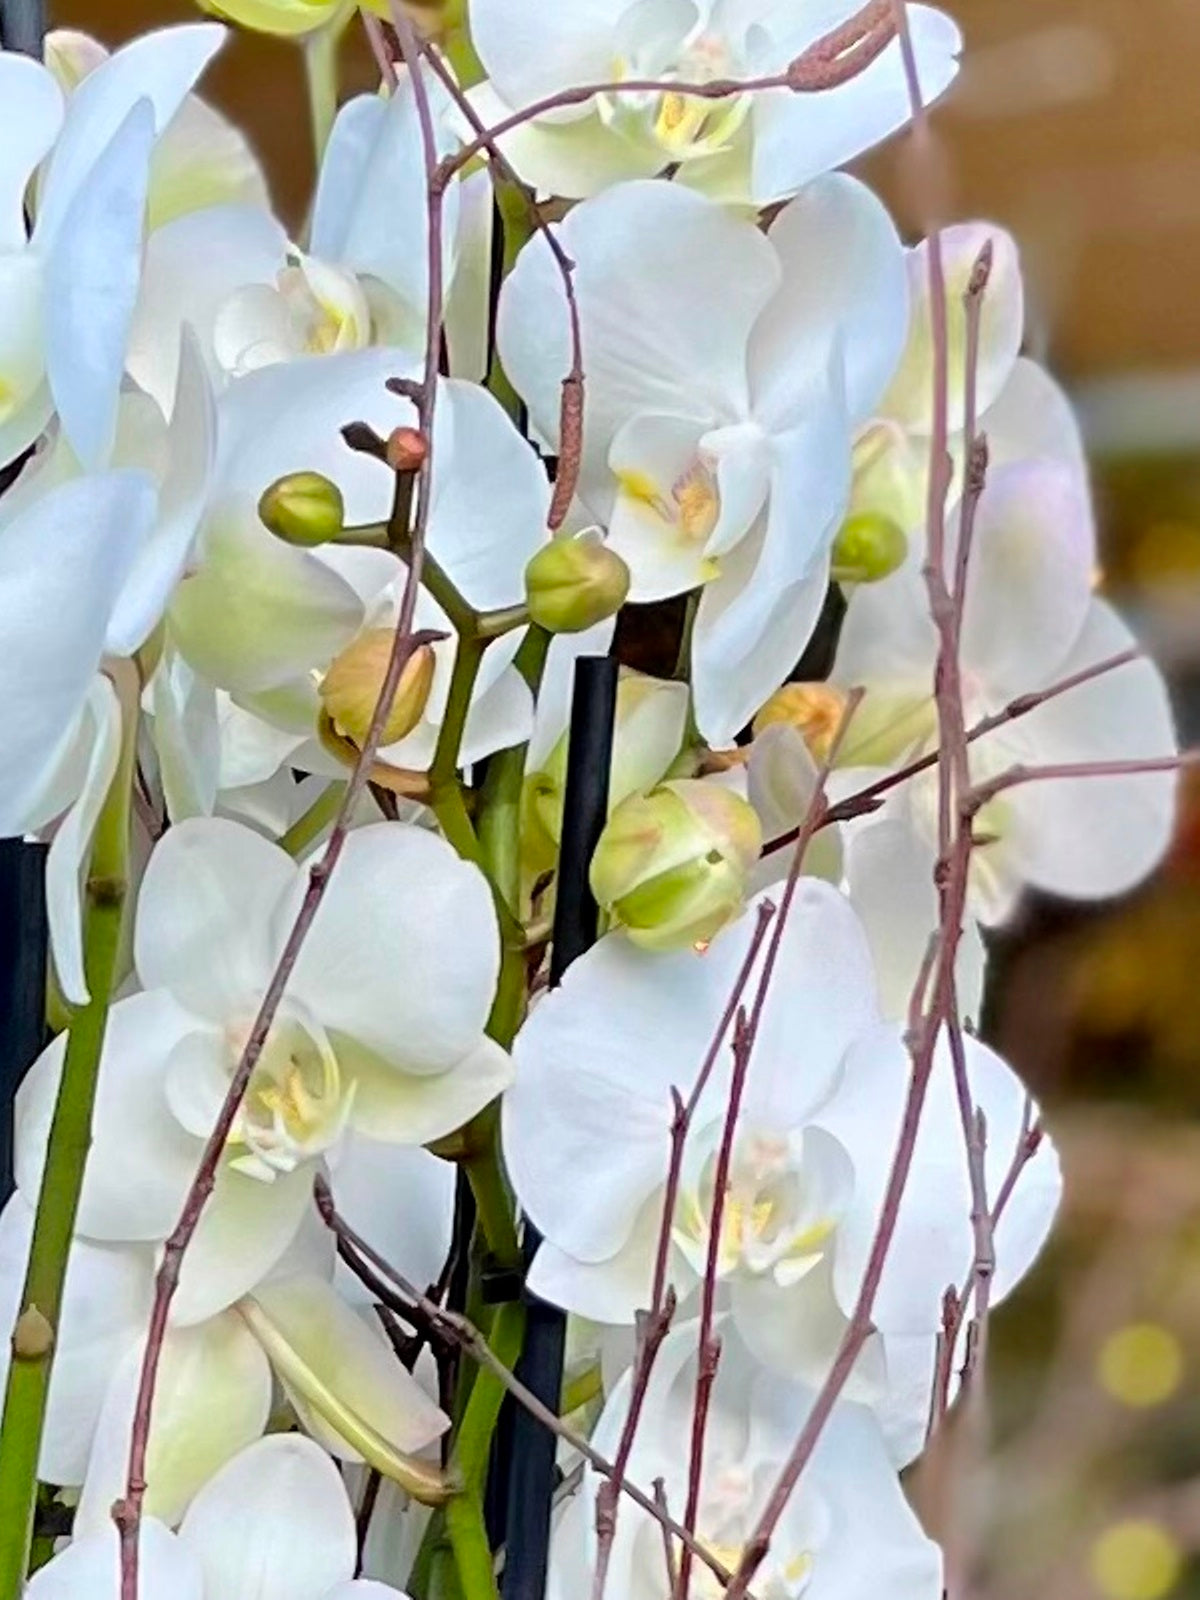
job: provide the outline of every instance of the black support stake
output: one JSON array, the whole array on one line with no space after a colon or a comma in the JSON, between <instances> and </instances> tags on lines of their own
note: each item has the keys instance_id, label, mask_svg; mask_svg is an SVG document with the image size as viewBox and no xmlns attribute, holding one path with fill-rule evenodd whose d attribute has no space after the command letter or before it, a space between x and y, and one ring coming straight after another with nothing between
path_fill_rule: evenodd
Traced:
<instances>
[{"instance_id":1,"label":"black support stake","mask_svg":"<svg viewBox=\"0 0 1200 1600\"><path fill-rule=\"evenodd\" d=\"M6 49L41 58L46 25L44 0L0 0L0 43Z\"/></svg>"},{"instance_id":2,"label":"black support stake","mask_svg":"<svg viewBox=\"0 0 1200 1600\"><path fill-rule=\"evenodd\" d=\"M599 912L587 880L591 858L606 819L618 673L614 659L584 656L576 662L549 982L557 986L567 967L596 941ZM547 1575L552 1499L555 1486L556 1436L522 1408L516 1408L510 1435L503 1600L543 1600ZM557 1411L562 1381L566 1318L560 1310L529 1296L524 1344L516 1375L546 1404ZM527 1220L523 1237L527 1268L540 1240Z\"/></svg>"},{"instance_id":3,"label":"black support stake","mask_svg":"<svg viewBox=\"0 0 1200 1600\"><path fill-rule=\"evenodd\" d=\"M4 838L0 843L0 1203L7 1199L13 1187L13 1102L20 1081L45 1042L46 955L48 939L44 895L45 845Z\"/></svg>"},{"instance_id":4,"label":"black support stake","mask_svg":"<svg viewBox=\"0 0 1200 1600\"><path fill-rule=\"evenodd\" d=\"M13 1100L20 1080L44 1043L47 933L44 894L45 847L15 839L0 839L0 1203L7 1199L12 1187ZM42 59L46 21L44 0L0 0L0 47ZM15 469L0 469L0 494L17 474Z\"/></svg>"}]
</instances>

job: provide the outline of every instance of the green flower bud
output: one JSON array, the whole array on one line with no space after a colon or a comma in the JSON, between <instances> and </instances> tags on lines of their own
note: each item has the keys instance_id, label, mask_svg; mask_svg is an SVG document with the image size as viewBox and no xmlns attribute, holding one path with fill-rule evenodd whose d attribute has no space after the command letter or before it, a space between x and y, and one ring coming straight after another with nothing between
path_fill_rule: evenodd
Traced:
<instances>
[{"instance_id":1,"label":"green flower bud","mask_svg":"<svg viewBox=\"0 0 1200 1600\"><path fill-rule=\"evenodd\" d=\"M526 599L531 620L551 633L577 633L615 615L627 597L631 576L623 559L596 535L586 534L575 537L558 537L546 543L531 559L525 569Z\"/></svg>"},{"instance_id":2,"label":"green flower bud","mask_svg":"<svg viewBox=\"0 0 1200 1600\"><path fill-rule=\"evenodd\" d=\"M832 576L840 583L867 583L879 581L893 573L903 564L908 552L908 543L904 531L896 521L880 512L866 511L850 515L843 524L834 542L832 557Z\"/></svg>"},{"instance_id":3,"label":"green flower bud","mask_svg":"<svg viewBox=\"0 0 1200 1600\"><path fill-rule=\"evenodd\" d=\"M371 629L361 634L334 659L319 686L319 697L337 732L360 747L364 744L389 664L394 636L389 629ZM416 649L404 665L380 742L385 747L406 737L419 723L428 701L436 665L433 647L425 643Z\"/></svg>"},{"instance_id":4,"label":"green flower bud","mask_svg":"<svg viewBox=\"0 0 1200 1600\"><path fill-rule=\"evenodd\" d=\"M646 793L633 794L614 810L593 856L589 881L597 901L640 947L662 950L707 943L743 910L750 871L758 860L762 845L761 825L753 808L735 792L717 783L687 778L664 783Z\"/></svg>"},{"instance_id":5,"label":"green flower bud","mask_svg":"<svg viewBox=\"0 0 1200 1600\"><path fill-rule=\"evenodd\" d=\"M339 487L322 474L312 471L301 471L282 476L265 490L258 503L258 513L265 526L280 539L294 545L312 547L336 540L344 529L344 501Z\"/></svg>"}]
</instances>

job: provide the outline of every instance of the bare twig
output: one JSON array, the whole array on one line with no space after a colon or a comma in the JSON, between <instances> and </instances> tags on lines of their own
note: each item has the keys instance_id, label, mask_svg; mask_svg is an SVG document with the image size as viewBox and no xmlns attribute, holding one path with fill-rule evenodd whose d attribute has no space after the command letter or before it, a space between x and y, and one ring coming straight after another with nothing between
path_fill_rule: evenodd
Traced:
<instances>
[{"instance_id":1,"label":"bare twig","mask_svg":"<svg viewBox=\"0 0 1200 1600\"><path fill-rule=\"evenodd\" d=\"M907 1038L912 1066L899 1135L862 1281L842 1341L798 1439L767 1500L727 1592L728 1600L741 1600L768 1551L771 1538L871 1331L873 1308L895 1232L919 1134L920 1123L942 1027L953 1006L955 961L963 923L972 840L970 826L956 811L965 794L966 742L958 668L955 606L947 588L945 558L945 513L952 472L948 449L948 367L945 280L937 228L930 235L929 263L934 355L934 396L927 515L928 554L926 580L939 646L934 688L938 713L939 849L935 878L939 901L939 921L929 1000L922 1010L924 989L931 983L924 971L918 975ZM914 119L914 140L927 148L928 133L904 0L892 0Z\"/></svg>"},{"instance_id":2,"label":"bare twig","mask_svg":"<svg viewBox=\"0 0 1200 1600\"><path fill-rule=\"evenodd\" d=\"M1142 652L1134 646L1080 670L1044 689L1023 694L1015 698L999 711L983 717L966 732L970 744L1003 726L1020 719L1052 700L1108 673L1142 658ZM885 795L937 765L940 754L936 748L827 808L818 824L819 829L878 810ZM794 827L764 845L763 855L770 855L795 842L800 829Z\"/></svg>"},{"instance_id":3,"label":"bare twig","mask_svg":"<svg viewBox=\"0 0 1200 1600\"><path fill-rule=\"evenodd\" d=\"M327 1225L382 1276L388 1279L418 1314L434 1324L442 1337L490 1372L519 1403L544 1426L578 1452L601 1477L617 1482L617 1488L705 1565L723 1585L732 1580L731 1571L679 1523L665 1513L653 1497L623 1475L618 1477L615 1466L516 1378L512 1371L493 1353L484 1335L463 1315L438 1305L407 1279L348 1225L336 1210L331 1190L321 1176L313 1186L318 1209Z\"/></svg>"},{"instance_id":4,"label":"bare twig","mask_svg":"<svg viewBox=\"0 0 1200 1600\"><path fill-rule=\"evenodd\" d=\"M825 809L825 793L829 775L862 699L862 690L850 694L830 746L819 769L812 793L799 828L786 882L749 1016L739 1010L734 1039L734 1068L715 1172L698 1335L698 1365L693 1413L685 1525L694 1533L698 1517L707 1421L719 1358L719 1343L713 1334L721 1239L736 1131L746 1079L778 961L787 922L798 889L804 857ZM678 1600L687 1600L691 1569L689 1553L682 1552L675 1594Z\"/></svg>"},{"instance_id":5,"label":"bare twig","mask_svg":"<svg viewBox=\"0 0 1200 1600\"><path fill-rule=\"evenodd\" d=\"M768 928L776 912L773 903L765 900L759 907L754 930L747 951L686 1103L677 1089L672 1090L671 1150L658 1236L650 1308L639 1315L635 1356L631 1378L630 1400L614 1460L615 1476L598 1490L596 1508L597 1553L592 1590L593 1600L601 1600L605 1587L618 1510L616 1484L627 1469L655 1361L673 1319L676 1299L667 1281L674 1222L686 1144L694 1117L738 1011Z\"/></svg>"},{"instance_id":6,"label":"bare twig","mask_svg":"<svg viewBox=\"0 0 1200 1600\"><path fill-rule=\"evenodd\" d=\"M1172 756L1156 758L1049 764L1034 766L1017 764L991 779L974 786L965 798L964 809L968 817L974 816L995 797L1006 790L1031 782L1072 779L1134 776L1144 774L1162 774L1175 773L1200 764L1200 748Z\"/></svg>"},{"instance_id":7,"label":"bare twig","mask_svg":"<svg viewBox=\"0 0 1200 1600\"><path fill-rule=\"evenodd\" d=\"M440 177L444 183L485 148L528 121L608 95L645 95L668 94L715 101L748 93L784 89L799 93L819 92L840 85L861 73L890 41L895 25L886 12L890 0L870 0L861 11L813 43L783 71L749 79L728 78L693 84L676 79L626 79L619 82L595 82L566 89L533 102L496 123L441 164Z\"/></svg>"}]
</instances>

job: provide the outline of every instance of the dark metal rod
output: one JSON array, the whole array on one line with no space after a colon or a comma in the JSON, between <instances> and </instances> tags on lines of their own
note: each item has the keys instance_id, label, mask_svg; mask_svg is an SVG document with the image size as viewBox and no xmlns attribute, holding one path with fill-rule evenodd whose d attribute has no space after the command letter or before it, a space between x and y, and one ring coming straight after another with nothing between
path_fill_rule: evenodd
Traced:
<instances>
[{"instance_id":1,"label":"dark metal rod","mask_svg":"<svg viewBox=\"0 0 1200 1600\"><path fill-rule=\"evenodd\" d=\"M45 846L11 838L0 840L0 1204L10 1195L13 1183L13 1102L20 1080L43 1046L45 1034L46 958L48 938L44 894Z\"/></svg>"},{"instance_id":2,"label":"dark metal rod","mask_svg":"<svg viewBox=\"0 0 1200 1600\"><path fill-rule=\"evenodd\" d=\"M6 49L41 58L46 28L46 8L43 0L0 0L0 44Z\"/></svg>"},{"instance_id":3,"label":"dark metal rod","mask_svg":"<svg viewBox=\"0 0 1200 1600\"><path fill-rule=\"evenodd\" d=\"M607 815L618 667L613 659L584 656L576 662L550 970L551 985L557 985L569 965L596 941L599 912L589 885L589 864ZM502 1586L503 1600L543 1600L547 1574L552 1500L555 1484L556 1437L523 1409L515 1410L509 1442L505 1562ZM529 1296L524 1346L516 1373L543 1402L557 1410L562 1381L566 1318L559 1309ZM523 1241L527 1267L539 1243L536 1231L527 1221Z\"/></svg>"}]
</instances>

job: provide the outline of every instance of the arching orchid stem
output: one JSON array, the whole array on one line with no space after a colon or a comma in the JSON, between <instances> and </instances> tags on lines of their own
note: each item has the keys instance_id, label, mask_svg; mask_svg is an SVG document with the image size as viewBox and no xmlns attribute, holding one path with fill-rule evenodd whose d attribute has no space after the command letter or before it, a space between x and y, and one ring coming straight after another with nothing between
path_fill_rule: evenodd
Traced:
<instances>
[{"instance_id":1,"label":"arching orchid stem","mask_svg":"<svg viewBox=\"0 0 1200 1600\"><path fill-rule=\"evenodd\" d=\"M443 304L441 200L430 184L427 331L424 374L418 402L419 425L429 444L418 474L418 494L410 528L405 529L411 554L391 654L361 753L351 773L331 835L323 853L310 869L308 887L242 1052L177 1223L165 1246L158 1272L135 1403L125 1493L112 1512L120 1535L120 1600L138 1600L139 1534L146 1488L145 1470L156 1383L171 1303L178 1285L182 1262L213 1189L225 1146L297 961L343 849L351 817L368 782L404 667L418 645L414 624L430 507L434 456L433 429ZM433 122L427 94L417 66L411 65L427 175L431 178L436 162ZM411 27L401 13L401 43L413 51Z\"/></svg>"},{"instance_id":2,"label":"arching orchid stem","mask_svg":"<svg viewBox=\"0 0 1200 1600\"><path fill-rule=\"evenodd\" d=\"M345 1239L415 1308L436 1326L440 1334L483 1368L493 1373L518 1403L549 1430L577 1451L600 1476L616 1481L618 1490L627 1496L706 1567L722 1585L728 1585L734 1576L726 1565L657 1504L655 1497L624 1476L618 1476L614 1465L519 1381L495 1354L482 1334L464 1315L440 1307L417 1288L355 1232L337 1211L331 1191L323 1178L318 1178L314 1189L319 1212L328 1227Z\"/></svg>"},{"instance_id":3,"label":"arching orchid stem","mask_svg":"<svg viewBox=\"0 0 1200 1600\"><path fill-rule=\"evenodd\" d=\"M19 1313L11 1333L13 1357L8 1375L0 1437L0 1596L14 1600L23 1592L37 1499L38 1464L70 1247L81 1194L100 1065L112 992L117 980L128 879L131 792L137 744L139 685L133 663L121 662L112 669L122 709L122 750L97 824L84 893L84 967L91 1000L70 1019L67 1047L50 1129Z\"/></svg>"}]
</instances>

